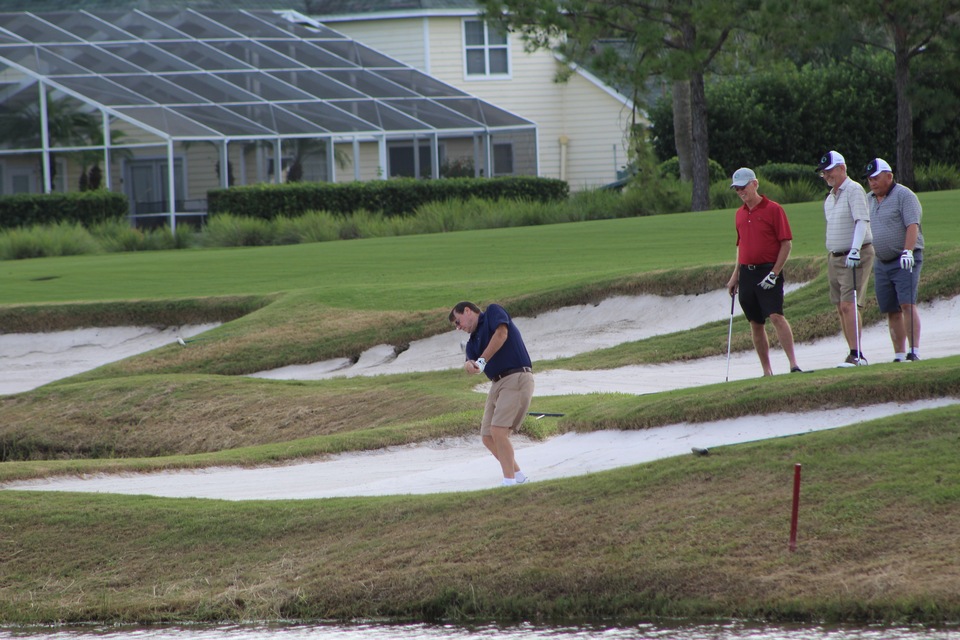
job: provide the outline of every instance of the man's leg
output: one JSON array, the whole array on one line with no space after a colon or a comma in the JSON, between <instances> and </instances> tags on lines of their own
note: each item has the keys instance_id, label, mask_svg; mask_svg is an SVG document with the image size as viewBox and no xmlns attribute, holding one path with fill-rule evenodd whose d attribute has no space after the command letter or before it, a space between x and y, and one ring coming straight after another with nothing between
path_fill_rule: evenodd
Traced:
<instances>
[{"instance_id":1,"label":"man's leg","mask_svg":"<svg viewBox=\"0 0 960 640\"><path fill-rule=\"evenodd\" d=\"M495 458L500 462L500 457L498 453L497 446L493 436L482 436L482 442ZM519 466L516 462L514 455L514 459L513 470L515 475L519 470L520 472ZM511 446L511 455L513 452L512 443L508 442Z\"/></svg>"},{"instance_id":2,"label":"man's leg","mask_svg":"<svg viewBox=\"0 0 960 640\"><path fill-rule=\"evenodd\" d=\"M791 370L798 367L795 355L794 340L791 326L785 317L780 314L771 314L769 317L777 333L778 339L785 354L788 358Z\"/></svg>"},{"instance_id":3,"label":"man's leg","mask_svg":"<svg viewBox=\"0 0 960 640\"><path fill-rule=\"evenodd\" d=\"M904 327L904 332L909 342L906 346L911 349L919 349L920 345L920 335L921 325L917 305L913 304L901 304Z\"/></svg>"},{"instance_id":4,"label":"man's leg","mask_svg":"<svg viewBox=\"0 0 960 640\"><path fill-rule=\"evenodd\" d=\"M909 349L920 349L920 320L916 305L910 304L901 304L901 310L888 314L888 322L891 339L895 353L905 353Z\"/></svg>"},{"instance_id":5,"label":"man's leg","mask_svg":"<svg viewBox=\"0 0 960 640\"><path fill-rule=\"evenodd\" d=\"M519 469L516 464L514 449L509 437L511 432L509 427L491 426L492 452L501 465L504 479L514 479L516 473Z\"/></svg>"},{"instance_id":6,"label":"man's leg","mask_svg":"<svg viewBox=\"0 0 960 640\"><path fill-rule=\"evenodd\" d=\"M906 344L907 336L906 330L904 326L904 314L902 310L897 312L888 313L888 323L889 331L895 353L904 353Z\"/></svg>"},{"instance_id":7,"label":"man's leg","mask_svg":"<svg viewBox=\"0 0 960 640\"><path fill-rule=\"evenodd\" d=\"M752 339L762 367L764 376L773 375L769 355L769 342L765 330L765 325L750 321Z\"/></svg>"},{"instance_id":8,"label":"man's leg","mask_svg":"<svg viewBox=\"0 0 960 640\"><path fill-rule=\"evenodd\" d=\"M862 326L860 314L854 312L855 303L851 302L840 302L837 307L843 334L847 342L849 350L852 352L857 352L857 339L862 330Z\"/></svg>"}]
</instances>

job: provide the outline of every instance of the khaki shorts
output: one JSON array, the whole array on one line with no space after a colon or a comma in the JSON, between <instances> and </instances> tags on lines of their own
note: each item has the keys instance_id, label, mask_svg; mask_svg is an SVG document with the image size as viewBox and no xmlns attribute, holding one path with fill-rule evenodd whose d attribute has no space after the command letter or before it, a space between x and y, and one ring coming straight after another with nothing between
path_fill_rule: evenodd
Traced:
<instances>
[{"instance_id":1,"label":"khaki shorts","mask_svg":"<svg viewBox=\"0 0 960 640\"><path fill-rule=\"evenodd\" d=\"M524 421L531 402L534 391L534 378L532 373L522 372L507 376L498 381L493 383L487 397L481 424L481 436L487 436L492 435L492 426L509 427L513 432L517 431Z\"/></svg>"},{"instance_id":2,"label":"khaki shorts","mask_svg":"<svg viewBox=\"0 0 960 640\"><path fill-rule=\"evenodd\" d=\"M830 299L832 304L837 305L841 302L853 302L853 290L854 270L845 266L846 260L846 254L839 256L828 254L828 278L830 290ZM864 246L861 250L861 257L860 264L856 269L857 307L863 307L866 300L865 296L869 278L873 271L875 252L872 244Z\"/></svg>"}]
</instances>

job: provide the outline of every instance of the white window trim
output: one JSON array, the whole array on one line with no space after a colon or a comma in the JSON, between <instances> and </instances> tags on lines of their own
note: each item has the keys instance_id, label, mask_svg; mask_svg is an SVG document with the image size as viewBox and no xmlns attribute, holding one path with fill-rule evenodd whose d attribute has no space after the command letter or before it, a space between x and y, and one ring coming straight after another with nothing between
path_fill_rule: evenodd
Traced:
<instances>
[{"instance_id":1,"label":"white window trim","mask_svg":"<svg viewBox=\"0 0 960 640\"><path fill-rule=\"evenodd\" d=\"M489 24L475 17L462 19L461 35L462 39L462 53L463 75L465 81L511 80L513 67L510 34L506 34L506 43L502 45L489 45ZM468 49L473 50L482 48L474 44L468 47L466 43L466 37L467 23L482 22L484 29L484 43L482 47L485 54L485 66L486 72L482 74L468 73L467 55ZM498 49L505 48L507 57L507 73L491 74L490 69L489 53L492 47Z\"/></svg>"}]
</instances>

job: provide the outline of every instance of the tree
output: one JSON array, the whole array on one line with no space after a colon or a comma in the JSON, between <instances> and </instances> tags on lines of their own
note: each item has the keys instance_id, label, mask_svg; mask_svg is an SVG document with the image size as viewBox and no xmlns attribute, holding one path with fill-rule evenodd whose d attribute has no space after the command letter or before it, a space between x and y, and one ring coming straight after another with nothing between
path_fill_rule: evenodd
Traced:
<instances>
[{"instance_id":1,"label":"tree","mask_svg":"<svg viewBox=\"0 0 960 640\"><path fill-rule=\"evenodd\" d=\"M675 115L679 120L674 129L684 130L683 118L687 117L683 91L689 85L690 163L693 186L693 210L709 209L709 140L705 91L705 77L739 25L760 6L760 0L531 0L510 4L502 0L479 0L489 21L498 21L505 29L518 31L529 49L549 48L559 51L574 63L585 60L599 41L606 39L625 39L631 46L618 48L610 47L595 59L602 77L620 81L641 89L652 75L661 75L672 83L682 83ZM678 155L684 164L686 153L682 145L678 145Z\"/></svg>"},{"instance_id":2,"label":"tree","mask_svg":"<svg viewBox=\"0 0 960 640\"><path fill-rule=\"evenodd\" d=\"M910 186L914 185L914 106L919 91L914 83L913 68L916 58L939 56L945 63L954 58L956 46L948 46L949 42L957 39L960 31L960 0L844 0L828 3L818 0L764 0L766 16L780 16L778 20L766 20L772 26L767 32L766 44L782 52L787 50L808 53L816 48L822 52L848 54L850 45L887 51L893 58L893 81L897 104L895 169L900 182ZM803 24L817 24L817 30L797 28Z\"/></svg>"},{"instance_id":3,"label":"tree","mask_svg":"<svg viewBox=\"0 0 960 640\"><path fill-rule=\"evenodd\" d=\"M897 149L896 168L898 180L909 186L914 186L913 139L913 99L911 81L911 63L914 58L931 50L931 44L947 33L958 29L957 19L960 14L960 0L926 0L919 2L912 0L860 0L847 5L861 18L866 30L866 36L870 35L870 27L879 27L886 33L884 40L865 38L866 43L891 51L894 58L894 81L897 99L897 114L896 131Z\"/></svg>"}]
</instances>

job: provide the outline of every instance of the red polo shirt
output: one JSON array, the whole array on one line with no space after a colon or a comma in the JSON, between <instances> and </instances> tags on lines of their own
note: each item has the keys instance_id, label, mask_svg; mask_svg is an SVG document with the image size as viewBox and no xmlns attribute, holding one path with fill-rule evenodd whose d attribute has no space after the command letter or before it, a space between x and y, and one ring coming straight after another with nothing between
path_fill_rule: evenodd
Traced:
<instances>
[{"instance_id":1,"label":"red polo shirt","mask_svg":"<svg viewBox=\"0 0 960 640\"><path fill-rule=\"evenodd\" d=\"M740 264L754 264L775 263L783 240L792 240L792 233L784 209L777 203L770 200L765 196L761 196L761 202L751 210L745 204L737 210L735 220L739 260Z\"/></svg>"}]
</instances>

